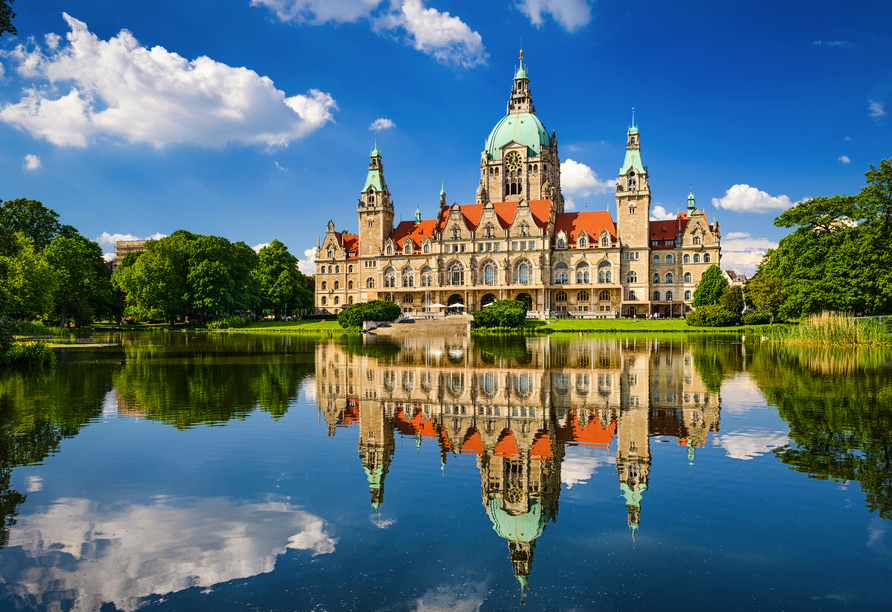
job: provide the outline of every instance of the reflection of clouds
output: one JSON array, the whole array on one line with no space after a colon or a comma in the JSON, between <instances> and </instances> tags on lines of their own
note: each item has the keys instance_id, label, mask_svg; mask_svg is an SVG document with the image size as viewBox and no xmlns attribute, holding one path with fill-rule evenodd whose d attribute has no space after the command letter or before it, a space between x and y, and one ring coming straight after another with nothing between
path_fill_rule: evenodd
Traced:
<instances>
[{"instance_id":1,"label":"reflection of clouds","mask_svg":"<svg viewBox=\"0 0 892 612\"><path fill-rule=\"evenodd\" d=\"M416 612L475 612L479 611L486 598L488 591L485 583L467 583L463 585L452 587L439 587L428 591L414 602L414 607L409 608Z\"/></svg>"},{"instance_id":2,"label":"reflection of clouds","mask_svg":"<svg viewBox=\"0 0 892 612\"><path fill-rule=\"evenodd\" d=\"M316 381L315 376L307 376L302 382L302 386L307 404L316 405Z\"/></svg>"},{"instance_id":3,"label":"reflection of clouds","mask_svg":"<svg viewBox=\"0 0 892 612\"><path fill-rule=\"evenodd\" d=\"M571 489L574 485L587 482L600 466L615 464L615 457L611 455L608 448L589 448L573 447L568 449L561 466L561 482Z\"/></svg>"},{"instance_id":4,"label":"reflection of clouds","mask_svg":"<svg viewBox=\"0 0 892 612\"><path fill-rule=\"evenodd\" d=\"M388 528L397 522L397 519L389 519L385 520L374 514L370 516L370 520L377 528L382 529L386 529Z\"/></svg>"},{"instance_id":5,"label":"reflection of clouds","mask_svg":"<svg viewBox=\"0 0 892 612\"><path fill-rule=\"evenodd\" d=\"M774 449L789 444L789 438L784 432L780 431L757 429L747 429L723 434L720 439L716 439L716 445L725 449L727 456L737 459L749 460L769 452Z\"/></svg>"},{"instance_id":6,"label":"reflection of clouds","mask_svg":"<svg viewBox=\"0 0 892 612\"><path fill-rule=\"evenodd\" d=\"M30 476L26 478L27 486L27 492L38 492L42 490L43 483L41 476Z\"/></svg>"},{"instance_id":7,"label":"reflection of clouds","mask_svg":"<svg viewBox=\"0 0 892 612\"><path fill-rule=\"evenodd\" d=\"M288 548L311 551L315 555L333 552L336 541L324 532L325 521L283 502L238 505L225 498L201 499L195 502L159 497L153 505L136 504L107 509L87 499L60 499L43 513L20 518L10 533L10 548L19 547L25 554L8 556L0 570L0 580L16 599L52 609L62 601L74 601L74 610L97 610L107 601L121 610L131 611L140 607L142 598L197 586L203 587L273 571L276 558Z\"/></svg>"},{"instance_id":8,"label":"reflection of clouds","mask_svg":"<svg viewBox=\"0 0 892 612\"><path fill-rule=\"evenodd\" d=\"M870 521L868 528L868 536L867 547L875 553L884 558L886 567L892 567L892 552L885 542L885 536L889 528L889 523L881 518L873 517Z\"/></svg>"},{"instance_id":9,"label":"reflection of clouds","mask_svg":"<svg viewBox=\"0 0 892 612\"><path fill-rule=\"evenodd\" d=\"M755 408L766 408L767 404L761 391L749 375L743 373L725 380L722 384L721 393L721 407L723 415L744 413Z\"/></svg>"}]
</instances>

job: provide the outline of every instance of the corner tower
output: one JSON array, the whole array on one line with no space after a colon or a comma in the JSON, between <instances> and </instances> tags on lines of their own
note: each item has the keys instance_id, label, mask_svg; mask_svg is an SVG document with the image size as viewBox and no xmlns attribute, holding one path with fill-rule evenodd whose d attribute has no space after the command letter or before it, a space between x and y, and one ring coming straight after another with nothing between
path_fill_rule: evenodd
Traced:
<instances>
[{"instance_id":1,"label":"corner tower","mask_svg":"<svg viewBox=\"0 0 892 612\"><path fill-rule=\"evenodd\" d=\"M551 199L557 212L563 212L563 200L560 190L560 161L558 155L556 133L549 135L546 128L537 117L529 85L529 75L521 50L519 64L514 73L513 84L507 105L507 114L496 124L485 143L485 148L481 155L479 200L486 196L492 201L509 201Z\"/></svg>"},{"instance_id":2,"label":"corner tower","mask_svg":"<svg viewBox=\"0 0 892 612\"><path fill-rule=\"evenodd\" d=\"M642 165L639 130L636 124L633 107L631 125L628 130L625 157L617 178L615 195L617 208L617 236L622 249L620 273L620 280L624 285L625 294L622 299L627 302L646 301L649 273L649 215L651 200L647 166Z\"/></svg>"},{"instance_id":3,"label":"corner tower","mask_svg":"<svg viewBox=\"0 0 892 612\"><path fill-rule=\"evenodd\" d=\"M384 178L382 157L377 145L377 134L374 149L370 155L368 174L357 205L359 244L359 259L379 256L382 252L384 241L391 236L393 229L394 212L390 193Z\"/></svg>"}]
</instances>

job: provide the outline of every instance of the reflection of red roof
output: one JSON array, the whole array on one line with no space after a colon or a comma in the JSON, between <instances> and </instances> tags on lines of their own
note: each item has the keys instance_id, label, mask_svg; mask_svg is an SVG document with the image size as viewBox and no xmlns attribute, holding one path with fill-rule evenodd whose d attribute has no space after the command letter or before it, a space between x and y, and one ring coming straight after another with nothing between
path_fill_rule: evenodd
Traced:
<instances>
[{"instance_id":1,"label":"reflection of red roof","mask_svg":"<svg viewBox=\"0 0 892 612\"><path fill-rule=\"evenodd\" d=\"M408 406L403 409L398 411L392 420L395 429L404 435L411 436L419 435L425 438L429 438L433 439L438 437L438 433L434 425L431 420L425 418L421 410Z\"/></svg>"},{"instance_id":2,"label":"reflection of red roof","mask_svg":"<svg viewBox=\"0 0 892 612\"><path fill-rule=\"evenodd\" d=\"M395 228L391 236L392 240L396 243L398 249L403 249L405 238L411 240L415 249L421 249L423 238L427 237L433 240L433 232L436 227L436 220L423 220L417 224L413 221L403 221Z\"/></svg>"},{"instance_id":3,"label":"reflection of red roof","mask_svg":"<svg viewBox=\"0 0 892 612\"><path fill-rule=\"evenodd\" d=\"M461 448L461 453L479 454L483 454L483 444L479 434L476 429L472 428L469 431Z\"/></svg>"},{"instance_id":4,"label":"reflection of red roof","mask_svg":"<svg viewBox=\"0 0 892 612\"><path fill-rule=\"evenodd\" d=\"M678 219L665 221L650 221L650 232L651 248L662 249L666 249L675 248L675 241L678 235L684 232L687 225L690 220L685 217L683 218L679 217ZM655 241L660 243L654 244Z\"/></svg>"},{"instance_id":5,"label":"reflection of red roof","mask_svg":"<svg viewBox=\"0 0 892 612\"><path fill-rule=\"evenodd\" d=\"M543 430L542 430L536 434L530 452L531 459L536 460L540 460L551 457L552 454L549 435Z\"/></svg>"},{"instance_id":6,"label":"reflection of red roof","mask_svg":"<svg viewBox=\"0 0 892 612\"><path fill-rule=\"evenodd\" d=\"M340 414L342 415L340 421L342 423L351 423L359 421L359 409L357 404L350 405L348 401L348 407Z\"/></svg>"},{"instance_id":7,"label":"reflection of red roof","mask_svg":"<svg viewBox=\"0 0 892 612\"><path fill-rule=\"evenodd\" d=\"M600 234L605 230L611 235L612 240L616 240L616 226L608 211L586 211L571 213L560 213L556 214L554 233L562 231L568 236L568 244L576 244L579 232L584 230L592 242L592 247L598 247Z\"/></svg>"},{"instance_id":8,"label":"reflection of red roof","mask_svg":"<svg viewBox=\"0 0 892 612\"><path fill-rule=\"evenodd\" d=\"M591 419L587 426L582 426L579 422L578 415L575 411L572 415L568 424L570 431L571 441L584 446L601 446L605 447L609 445L616 431L616 424L615 420L611 420L606 427L602 427L599 421Z\"/></svg>"},{"instance_id":9,"label":"reflection of red roof","mask_svg":"<svg viewBox=\"0 0 892 612\"><path fill-rule=\"evenodd\" d=\"M495 456L504 457L519 457L519 451L514 436L510 431L506 429L502 433L495 447Z\"/></svg>"}]
</instances>

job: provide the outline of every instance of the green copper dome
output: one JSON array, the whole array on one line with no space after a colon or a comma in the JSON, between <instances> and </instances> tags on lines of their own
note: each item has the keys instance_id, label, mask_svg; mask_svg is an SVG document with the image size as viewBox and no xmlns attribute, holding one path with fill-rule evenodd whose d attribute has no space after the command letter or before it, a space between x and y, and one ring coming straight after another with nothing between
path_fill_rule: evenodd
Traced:
<instances>
[{"instance_id":1,"label":"green copper dome","mask_svg":"<svg viewBox=\"0 0 892 612\"><path fill-rule=\"evenodd\" d=\"M490 159L496 160L501 158L501 147L513 141L526 145L530 150L530 156L539 156L541 146L548 146L552 143L545 127L536 116L530 113L513 113L507 115L496 124L486 141L486 151Z\"/></svg>"},{"instance_id":2,"label":"green copper dome","mask_svg":"<svg viewBox=\"0 0 892 612\"><path fill-rule=\"evenodd\" d=\"M531 501L529 511L525 514L517 516L512 516L502 509L499 499L491 499L487 506L487 513L493 523L494 530L502 537L510 541L516 541L529 542L539 537L544 530L548 519L550 515L550 511L543 512L539 500L535 499Z\"/></svg>"}]
</instances>

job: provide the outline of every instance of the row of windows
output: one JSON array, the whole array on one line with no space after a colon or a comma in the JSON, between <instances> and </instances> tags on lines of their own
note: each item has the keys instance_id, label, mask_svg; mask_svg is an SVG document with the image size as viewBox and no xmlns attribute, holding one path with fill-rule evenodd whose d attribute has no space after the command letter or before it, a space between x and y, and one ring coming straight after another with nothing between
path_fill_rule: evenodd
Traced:
<instances>
[{"instance_id":1,"label":"row of windows","mask_svg":"<svg viewBox=\"0 0 892 612\"><path fill-rule=\"evenodd\" d=\"M577 292L577 301L581 302L590 301L591 297L590 292L585 290ZM560 290L555 293L554 300L557 302L565 302L569 300L566 291ZM599 301L610 301L610 294L609 290L602 290L598 296Z\"/></svg>"},{"instance_id":2,"label":"row of windows","mask_svg":"<svg viewBox=\"0 0 892 612\"><path fill-rule=\"evenodd\" d=\"M321 299L321 306L328 306L327 299L324 295ZM340 299L337 295L333 299L333 305L340 305ZM347 305L351 305L354 303L352 295L347 300Z\"/></svg>"},{"instance_id":3,"label":"row of windows","mask_svg":"<svg viewBox=\"0 0 892 612\"><path fill-rule=\"evenodd\" d=\"M637 301L638 299L635 291L631 289L628 293L628 301ZM672 291L666 291L664 301L671 301L674 299L674 295ZM652 297L653 301L661 301L661 295L659 291L654 291ZM684 300L689 302L692 298L692 291L684 291Z\"/></svg>"},{"instance_id":4,"label":"row of windows","mask_svg":"<svg viewBox=\"0 0 892 612\"><path fill-rule=\"evenodd\" d=\"M555 243L556 249L566 249L568 245L563 235L559 235ZM577 248L588 248L590 243L586 235L584 235L579 237ZM600 246L606 248L610 246L610 240L607 236L601 237ZM593 244L597 245L597 240Z\"/></svg>"}]
</instances>

